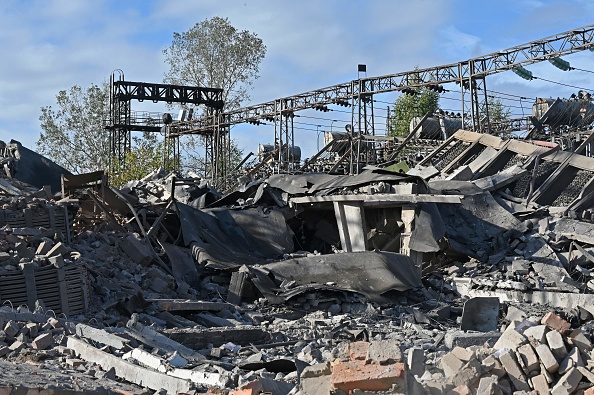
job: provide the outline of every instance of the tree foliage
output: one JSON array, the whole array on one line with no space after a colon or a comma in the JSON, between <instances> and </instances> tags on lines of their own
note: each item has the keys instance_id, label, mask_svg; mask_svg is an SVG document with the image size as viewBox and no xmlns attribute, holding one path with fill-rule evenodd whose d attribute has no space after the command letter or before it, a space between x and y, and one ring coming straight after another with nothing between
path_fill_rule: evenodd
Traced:
<instances>
[{"instance_id":1,"label":"tree foliage","mask_svg":"<svg viewBox=\"0 0 594 395\"><path fill-rule=\"evenodd\" d=\"M511 109L503 104L499 99L489 96L487 103L487 109L483 103L480 110L481 118L486 117L488 112L490 122L497 122L509 120L511 115Z\"/></svg>"},{"instance_id":2,"label":"tree foliage","mask_svg":"<svg viewBox=\"0 0 594 395\"><path fill-rule=\"evenodd\" d=\"M174 33L172 45L164 50L165 61L169 66L169 70L165 75L165 83L207 87L222 88L225 105L225 110L237 108L245 101L250 98L249 89L253 82L259 75L259 67L266 54L266 47L257 35L246 30L240 31L231 25L227 18L215 17L198 23L186 32Z\"/></svg>"},{"instance_id":3,"label":"tree foliage","mask_svg":"<svg viewBox=\"0 0 594 395\"><path fill-rule=\"evenodd\" d=\"M67 90L60 91L56 97L57 107L47 106L41 108L40 124L42 131L36 144L37 151L73 173L81 173L106 169L109 158L109 132L103 129L103 120L108 110L109 100L108 87L93 84L85 89L76 85Z\"/></svg>"},{"instance_id":4,"label":"tree foliage","mask_svg":"<svg viewBox=\"0 0 594 395\"><path fill-rule=\"evenodd\" d=\"M422 117L428 112L433 113L439 109L439 93L426 87L412 88L412 92L402 94L394 101L394 107L391 118L389 134L392 136L407 136L409 133L410 122L415 117ZM412 74L410 85L421 82L420 76Z\"/></svg>"},{"instance_id":5,"label":"tree foliage","mask_svg":"<svg viewBox=\"0 0 594 395\"><path fill-rule=\"evenodd\" d=\"M119 163L115 158L112 167L113 171L110 172L110 183L118 187L125 185L128 181L141 179L150 173L162 167L167 168L174 168L173 163L173 159L169 157L165 161L165 145L164 141L158 139L158 135L154 133L143 132L142 137L136 136L132 136L132 150L124 155L123 163Z\"/></svg>"}]
</instances>

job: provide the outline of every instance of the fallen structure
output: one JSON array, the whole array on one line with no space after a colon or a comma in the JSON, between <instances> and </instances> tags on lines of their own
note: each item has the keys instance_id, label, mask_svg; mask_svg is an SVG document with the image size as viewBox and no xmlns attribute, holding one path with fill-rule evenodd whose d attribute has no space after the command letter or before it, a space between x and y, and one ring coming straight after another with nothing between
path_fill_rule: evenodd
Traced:
<instances>
[{"instance_id":1,"label":"fallen structure","mask_svg":"<svg viewBox=\"0 0 594 395\"><path fill-rule=\"evenodd\" d=\"M3 386L8 394L40 387L45 391L148 393L308 394L377 393L437 394L590 393L594 390L591 336L594 320L594 236L591 159L551 143L508 140L459 130L407 173L370 167L355 176L314 173L278 175L245 183L236 190L223 196L199 178L182 178L159 171L116 190L102 172L80 175L60 175L60 190L22 183L9 172L0 178L0 302L0 352ZM28 360L36 369L17 376L14 366ZM53 385L65 373L77 379Z\"/></svg>"}]
</instances>

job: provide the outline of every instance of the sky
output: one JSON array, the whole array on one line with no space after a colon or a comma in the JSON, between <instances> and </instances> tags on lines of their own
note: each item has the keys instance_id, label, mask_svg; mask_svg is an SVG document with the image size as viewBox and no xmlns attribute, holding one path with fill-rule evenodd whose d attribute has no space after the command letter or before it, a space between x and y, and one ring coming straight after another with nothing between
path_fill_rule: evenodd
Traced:
<instances>
[{"instance_id":1,"label":"sky","mask_svg":"<svg viewBox=\"0 0 594 395\"><path fill-rule=\"evenodd\" d=\"M258 35L268 49L246 106L256 104L358 79L357 64L367 64L367 78L458 62L594 23L594 0L510 0L488 1L464 0L237 0L92 0L1 0L0 5L0 42L3 55L0 61L0 140L17 140L33 150L41 132L39 121L42 106L56 106L55 97L58 92L74 85L85 87L107 81L114 70L122 69L127 81L162 82L167 69L162 51L171 44L174 32L184 32L203 20L217 16L227 18L238 30L247 30ZM529 115L535 97L568 97L579 89L593 89L594 52L583 51L564 58L574 67L584 70L562 71L545 62L527 67L536 75L553 82L539 80L525 81L510 71L487 77L487 88L519 117ZM295 123L295 138L305 157L312 155L323 142L322 131L341 130L350 122L349 108L338 107L330 112L303 111ZM242 125L232 127L231 135L245 152L255 151L259 143L273 143L275 130L272 125ZM397 94L375 95L376 134L385 134L385 117ZM461 111L460 95L453 84L440 100L441 108L457 112ZM170 111L161 104L132 102L132 110Z\"/></svg>"}]
</instances>

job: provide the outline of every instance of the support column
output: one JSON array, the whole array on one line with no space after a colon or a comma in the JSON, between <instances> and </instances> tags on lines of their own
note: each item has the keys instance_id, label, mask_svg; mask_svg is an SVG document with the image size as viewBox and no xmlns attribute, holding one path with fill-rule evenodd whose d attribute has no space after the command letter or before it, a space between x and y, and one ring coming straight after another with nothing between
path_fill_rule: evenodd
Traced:
<instances>
[{"instance_id":1,"label":"support column","mask_svg":"<svg viewBox=\"0 0 594 395\"><path fill-rule=\"evenodd\" d=\"M334 210L338 226L342 249L347 252L366 251L367 240L364 210L362 202L334 202Z\"/></svg>"},{"instance_id":2,"label":"support column","mask_svg":"<svg viewBox=\"0 0 594 395\"><path fill-rule=\"evenodd\" d=\"M409 243L410 245L410 239L415 226L414 222L415 218L415 206L409 206L403 206L402 209L401 218L404 223L404 232L401 233L401 249L400 251L402 254L410 256L417 266L420 268L423 260L422 253L416 251L410 250Z\"/></svg>"}]
</instances>

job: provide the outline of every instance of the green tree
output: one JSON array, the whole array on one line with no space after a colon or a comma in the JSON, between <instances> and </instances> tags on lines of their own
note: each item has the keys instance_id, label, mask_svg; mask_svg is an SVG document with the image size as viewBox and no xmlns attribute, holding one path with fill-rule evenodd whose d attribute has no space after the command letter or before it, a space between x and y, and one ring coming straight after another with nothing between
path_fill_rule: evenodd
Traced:
<instances>
[{"instance_id":1,"label":"green tree","mask_svg":"<svg viewBox=\"0 0 594 395\"><path fill-rule=\"evenodd\" d=\"M250 98L249 90L254 80L259 77L259 67L266 54L266 47L257 35L246 30L240 31L231 25L227 18L215 17L198 23L186 32L174 33L172 45L164 50L165 61L169 66L169 70L165 75L165 83L206 87L223 88L224 110L238 108L244 102Z\"/></svg>"},{"instance_id":2,"label":"green tree","mask_svg":"<svg viewBox=\"0 0 594 395\"><path fill-rule=\"evenodd\" d=\"M76 174L108 169L110 161L110 133L102 127L107 116L109 107L109 88L106 83L101 87L92 83L91 86L85 89L77 85L59 92L56 97L56 110L51 106L42 107L40 119L42 131L36 145L38 152ZM132 151L125 156L123 165L112 158L110 177L114 185L120 186L131 180L140 178L163 165L163 142L158 140L158 134L144 133L142 137L133 136Z\"/></svg>"},{"instance_id":3,"label":"green tree","mask_svg":"<svg viewBox=\"0 0 594 395\"><path fill-rule=\"evenodd\" d=\"M76 85L67 90L61 90L56 97L57 107L47 106L41 108L40 124L42 131L36 145L38 152L74 173L81 173L106 169L109 159L109 132L103 129L103 121L108 110L109 100L108 87L93 84L85 89Z\"/></svg>"},{"instance_id":4,"label":"green tree","mask_svg":"<svg viewBox=\"0 0 594 395\"><path fill-rule=\"evenodd\" d=\"M214 17L197 23L186 32L174 33L172 44L163 51L166 64L170 67L164 78L166 83L219 88L223 88L224 111L238 108L251 97L249 92L253 83L259 76L259 67L266 54L266 47L257 34L245 30L241 31L232 26L228 18ZM206 174L210 172L209 165L198 150L204 147L204 141L193 136L184 136L182 145L185 151L185 167L194 168L196 172ZM221 165L231 170L242 158L243 154L234 140L231 140L230 162ZM197 108L196 115L201 116Z\"/></svg>"},{"instance_id":5,"label":"green tree","mask_svg":"<svg viewBox=\"0 0 594 395\"><path fill-rule=\"evenodd\" d=\"M415 117L422 117L428 112L433 113L439 109L439 93L426 87L416 87L409 90L408 93L403 93L394 101L394 108L391 116L390 129L389 134L392 136L407 136L410 131L410 122ZM422 80L419 74L413 74L410 79L409 85L420 84Z\"/></svg>"},{"instance_id":6,"label":"green tree","mask_svg":"<svg viewBox=\"0 0 594 395\"><path fill-rule=\"evenodd\" d=\"M159 140L158 135L154 133L143 132L142 137L132 136L132 149L124 156L123 163L119 163L115 158L112 167L113 171L110 172L110 183L118 187L125 185L128 181L141 179L151 172L162 167L167 168L173 168L173 158L164 159L164 154L165 146L164 142Z\"/></svg>"},{"instance_id":7,"label":"green tree","mask_svg":"<svg viewBox=\"0 0 594 395\"><path fill-rule=\"evenodd\" d=\"M480 108L480 113L481 123L486 131L487 123L487 115L488 117L489 125L491 129L491 133L502 133L504 134L510 130L511 109L503 104L501 101L493 96L489 96L486 105L483 103Z\"/></svg>"}]
</instances>

